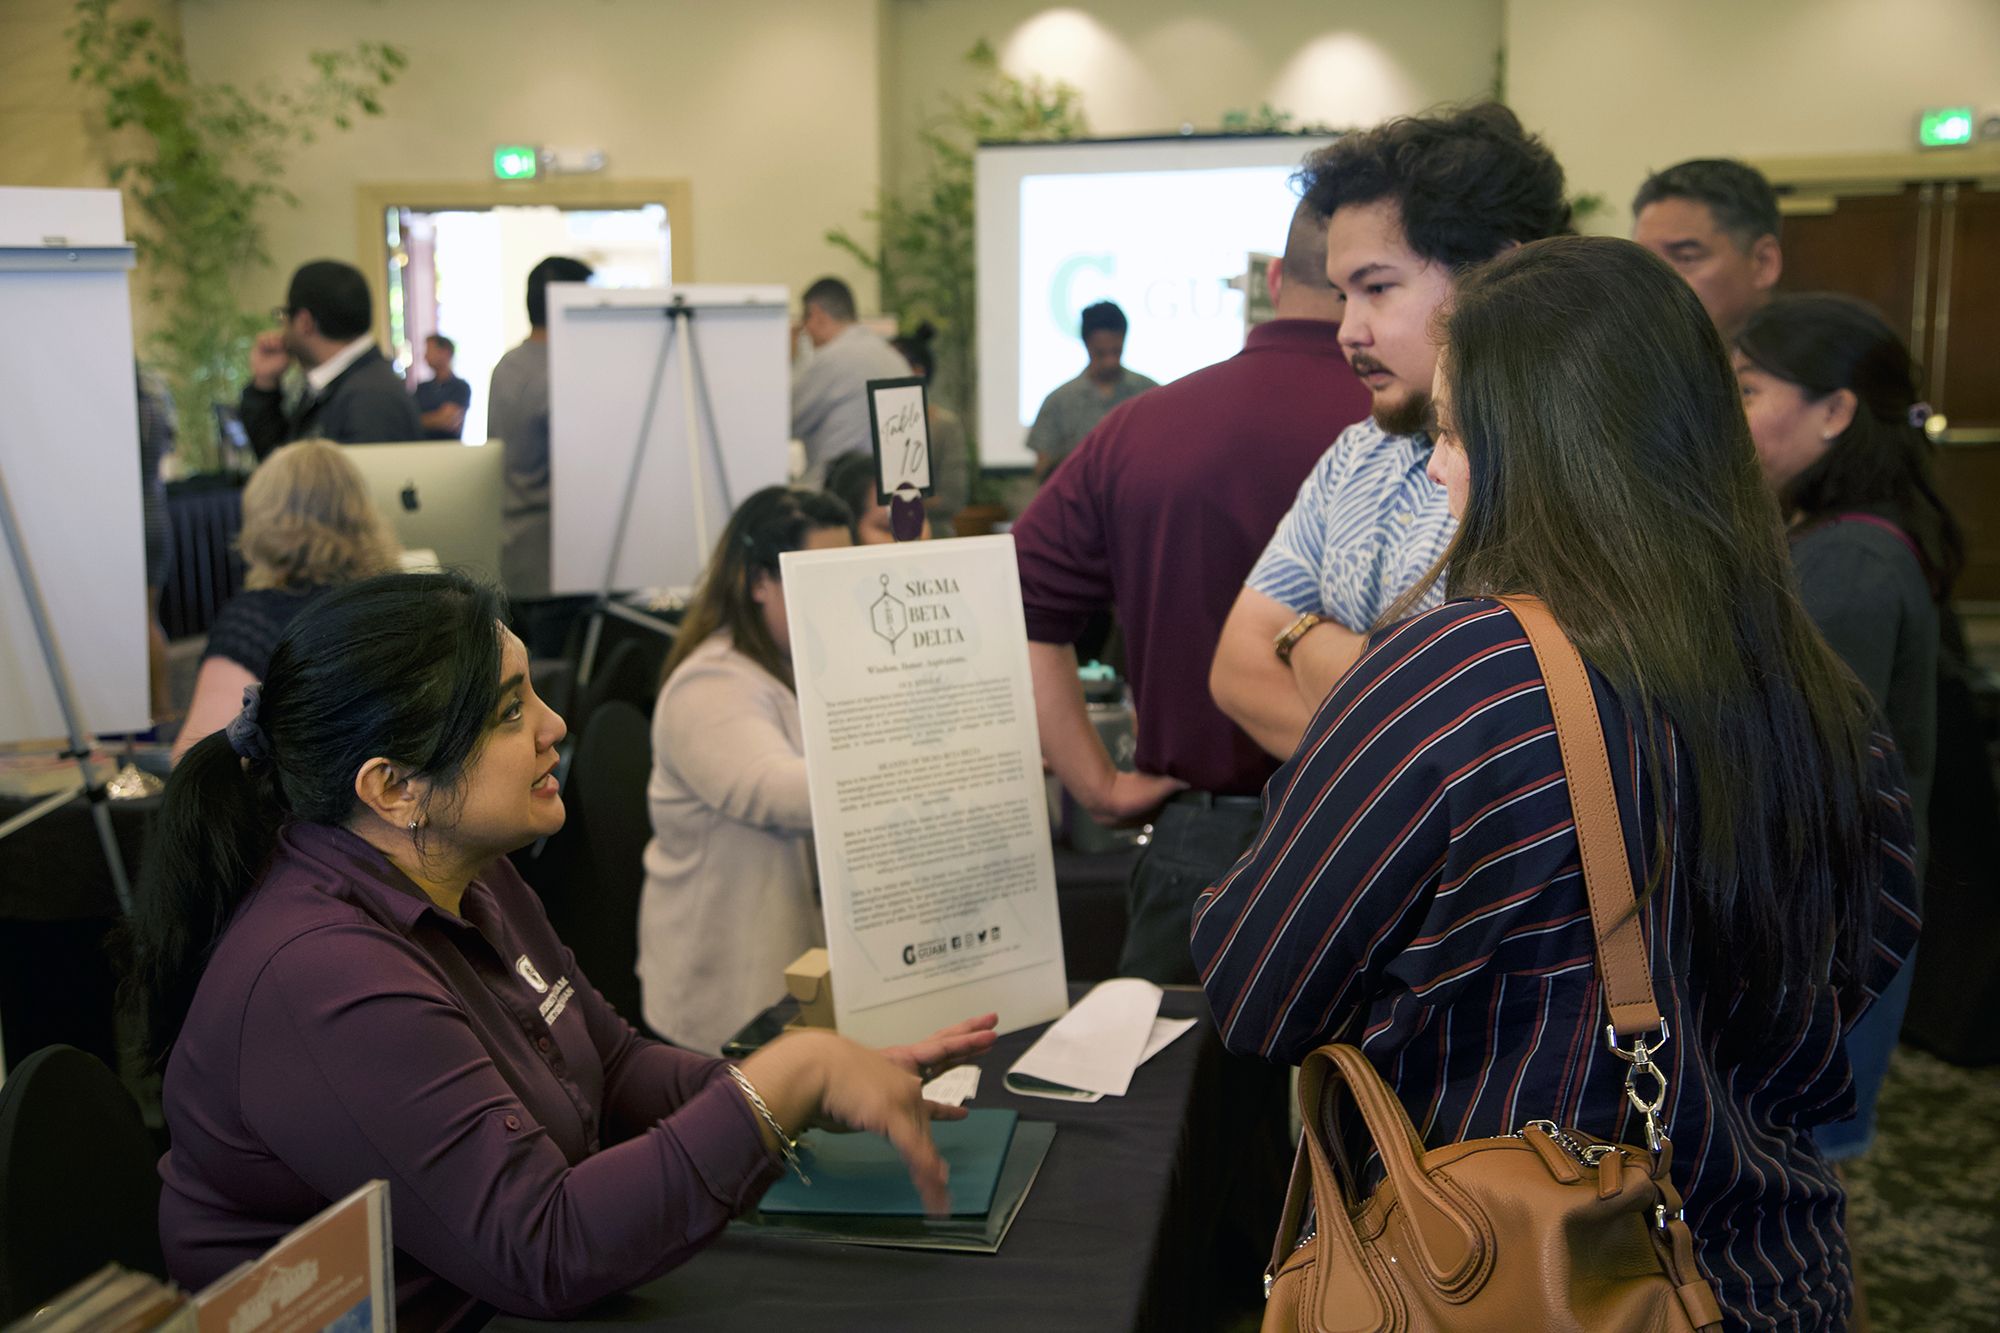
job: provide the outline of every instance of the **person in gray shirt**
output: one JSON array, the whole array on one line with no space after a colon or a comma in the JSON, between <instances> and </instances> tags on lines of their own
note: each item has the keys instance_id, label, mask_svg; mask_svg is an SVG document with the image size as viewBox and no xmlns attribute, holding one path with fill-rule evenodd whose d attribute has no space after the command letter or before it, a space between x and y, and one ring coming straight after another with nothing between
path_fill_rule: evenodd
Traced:
<instances>
[{"instance_id":1,"label":"person in gray shirt","mask_svg":"<svg viewBox=\"0 0 2000 1333\"><path fill-rule=\"evenodd\" d=\"M1872 308L1844 295L1810 294L1777 297L1751 315L1735 342L1735 363L1760 467L1785 516L1801 600L1819 630L1870 694L1902 758L1917 837L1917 877L1925 875L1928 815L1939 741L1937 705L1941 622L1949 617L1949 593L1965 559L1959 528L1936 490L1923 423L1931 409L1917 401L1915 368L1900 338ZM1854 1076L1856 1115L1821 1127L1813 1135L1823 1157L1837 1162L1860 1155L1872 1140L1875 1105L1908 1003L1914 964L1906 962L1896 980L1847 1035Z\"/></svg>"},{"instance_id":2,"label":"person in gray shirt","mask_svg":"<svg viewBox=\"0 0 2000 1333\"><path fill-rule=\"evenodd\" d=\"M858 324L854 294L842 280L826 276L808 287L802 299L803 312L800 327L813 344L813 355L795 365L791 383L791 433L805 445L806 461L803 483L814 488L822 485L830 462L846 452L872 449L866 386L869 380L910 377L910 365L883 338Z\"/></svg>"},{"instance_id":3,"label":"person in gray shirt","mask_svg":"<svg viewBox=\"0 0 2000 1333\"><path fill-rule=\"evenodd\" d=\"M1042 404L1028 437L1028 448L1036 455L1035 474L1037 481L1046 476L1099 424L1112 408L1146 390L1158 387L1156 381L1123 367L1122 354L1129 325L1123 310L1113 302L1101 301L1082 310L1079 331L1089 359L1085 371L1051 392Z\"/></svg>"},{"instance_id":4,"label":"person in gray shirt","mask_svg":"<svg viewBox=\"0 0 2000 1333\"><path fill-rule=\"evenodd\" d=\"M527 338L503 356L492 372L489 390L488 435L502 441L505 482L502 519L501 577L511 599L541 599L550 596L550 544L549 373L546 290L550 282L588 282L594 271L580 260L553 255L538 263L528 275L526 300L531 329Z\"/></svg>"}]
</instances>

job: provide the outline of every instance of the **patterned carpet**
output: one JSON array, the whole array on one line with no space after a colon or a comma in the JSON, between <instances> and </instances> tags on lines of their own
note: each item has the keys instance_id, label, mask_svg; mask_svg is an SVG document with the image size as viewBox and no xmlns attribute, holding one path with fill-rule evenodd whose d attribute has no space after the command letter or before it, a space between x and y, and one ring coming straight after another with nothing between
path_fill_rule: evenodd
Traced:
<instances>
[{"instance_id":1,"label":"patterned carpet","mask_svg":"<svg viewBox=\"0 0 2000 1333\"><path fill-rule=\"evenodd\" d=\"M1870 1333L1977 1333L2000 1330L2000 1067L1962 1069L1906 1047L1897 1050L1878 1105L1877 1139L1869 1154L1846 1169L1850 1198L1848 1227L1866 1294Z\"/></svg>"}]
</instances>

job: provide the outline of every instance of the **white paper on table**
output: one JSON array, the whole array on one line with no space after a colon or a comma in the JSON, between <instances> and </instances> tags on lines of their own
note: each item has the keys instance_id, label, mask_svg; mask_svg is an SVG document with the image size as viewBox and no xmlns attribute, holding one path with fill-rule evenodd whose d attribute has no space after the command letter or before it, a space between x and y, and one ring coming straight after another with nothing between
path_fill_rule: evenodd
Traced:
<instances>
[{"instance_id":1,"label":"white paper on table","mask_svg":"<svg viewBox=\"0 0 2000 1333\"><path fill-rule=\"evenodd\" d=\"M1156 1017L1140 1060L1142 1066L1194 1027L1199 1019L1169 1019ZM1021 1082L1010 1074L1006 1081L1008 1091L1018 1095L1091 1104L1103 1100L1103 1094L1053 1086L1031 1086Z\"/></svg>"},{"instance_id":2,"label":"white paper on table","mask_svg":"<svg viewBox=\"0 0 2000 1333\"><path fill-rule=\"evenodd\" d=\"M946 1071L922 1086L921 1095L926 1099L943 1105L960 1106L975 1097L980 1079L980 1070L977 1066L965 1065Z\"/></svg>"},{"instance_id":3,"label":"white paper on table","mask_svg":"<svg viewBox=\"0 0 2000 1333\"><path fill-rule=\"evenodd\" d=\"M1156 1018L1140 1059L1141 1065L1149 1061L1177 1039L1196 1026L1198 1019L1183 1019Z\"/></svg>"},{"instance_id":4,"label":"white paper on table","mask_svg":"<svg viewBox=\"0 0 2000 1333\"><path fill-rule=\"evenodd\" d=\"M1123 1096L1151 1036L1162 994L1160 987L1138 978L1118 978L1099 983L1039 1038L1010 1068L1009 1075L1024 1075L1088 1092Z\"/></svg>"}]
</instances>

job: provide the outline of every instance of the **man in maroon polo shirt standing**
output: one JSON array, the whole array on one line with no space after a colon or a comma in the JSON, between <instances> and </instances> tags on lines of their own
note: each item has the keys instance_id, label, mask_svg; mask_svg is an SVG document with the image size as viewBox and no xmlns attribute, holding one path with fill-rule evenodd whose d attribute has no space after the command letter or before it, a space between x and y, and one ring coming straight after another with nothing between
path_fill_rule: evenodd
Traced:
<instances>
[{"instance_id":1,"label":"man in maroon polo shirt standing","mask_svg":"<svg viewBox=\"0 0 2000 1333\"><path fill-rule=\"evenodd\" d=\"M1081 806L1100 819L1137 818L1165 801L1128 888L1128 927L1119 972L1164 984L1197 982L1189 951L1190 912L1196 896L1233 866L1260 825L1262 789L1277 763L1214 705L1208 686L1209 663L1235 595L1310 471L1332 440L1370 411L1370 395L1348 366L1337 339L1344 302L1326 275L1326 219L1302 203L1294 215L1283 260L1268 271L1276 319L1251 330L1242 353L1133 399L1113 411L1051 476L1014 527L1044 758ZM1137 773L1119 773L1088 720L1072 646L1090 614L1114 607L1123 630L1137 714Z\"/></svg>"}]
</instances>

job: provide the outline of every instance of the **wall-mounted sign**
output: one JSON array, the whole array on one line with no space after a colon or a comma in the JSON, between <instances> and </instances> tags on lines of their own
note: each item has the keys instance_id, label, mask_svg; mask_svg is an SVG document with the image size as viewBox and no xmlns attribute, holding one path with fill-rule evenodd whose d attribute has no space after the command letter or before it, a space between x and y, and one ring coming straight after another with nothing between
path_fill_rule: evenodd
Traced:
<instances>
[{"instance_id":1,"label":"wall-mounted sign","mask_svg":"<svg viewBox=\"0 0 2000 1333\"><path fill-rule=\"evenodd\" d=\"M1918 139L1921 147L1960 146L1972 142L1975 122L1972 107L1961 106L1926 110L1920 113Z\"/></svg>"},{"instance_id":2,"label":"wall-mounted sign","mask_svg":"<svg viewBox=\"0 0 2000 1333\"><path fill-rule=\"evenodd\" d=\"M493 173L496 179L505 181L532 180L538 175L539 150L533 145L500 145L495 148L493 155Z\"/></svg>"}]
</instances>

